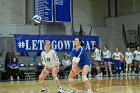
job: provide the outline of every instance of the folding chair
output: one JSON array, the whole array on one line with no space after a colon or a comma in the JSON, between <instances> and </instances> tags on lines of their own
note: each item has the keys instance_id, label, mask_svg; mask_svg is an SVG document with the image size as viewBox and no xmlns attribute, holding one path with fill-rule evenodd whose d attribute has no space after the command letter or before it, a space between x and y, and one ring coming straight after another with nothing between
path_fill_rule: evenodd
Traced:
<instances>
[{"instance_id":1,"label":"folding chair","mask_svg":"<svg viewBox=\"0 0 140 93\"><path fill-rule=\"evenodd\" d=\"M20 65L19 69L24 72L25 78L25 79L29 79L30 77L29 72L27 67L24 63L20 63Z\"/></svg>"},{"instance_id":2,"label":"folding chair","mask_svg":"<svg viewBox=\"0 0 140 93\"><path fill-rule=\"evenodd\" d=\"M37 68L35 64L33 63L29 63L28 66L29 75L31 79L35 79L37 76L36 72L37 72L36 68Z\"/></svg>"},{"instance_id":3,"label":"folding chair","mask_svg":"<svg viewBox=\"0 0 140 93\"><path fill-rule=\"evenodd\" d=\"M36 78L38 78L44 67L42 64L43 63L38 62L36 65Z\"/></svg>"},{"instance_id":4,"label":"folding chair","mask_svg":"<svg viewBox=\"0 0 140 93\"><path fill-rule=\"evenodd\" d=\"M2 64L0 64L0 71L1 73L4 69L4 65Z\"/></svg>"}]
</instances>

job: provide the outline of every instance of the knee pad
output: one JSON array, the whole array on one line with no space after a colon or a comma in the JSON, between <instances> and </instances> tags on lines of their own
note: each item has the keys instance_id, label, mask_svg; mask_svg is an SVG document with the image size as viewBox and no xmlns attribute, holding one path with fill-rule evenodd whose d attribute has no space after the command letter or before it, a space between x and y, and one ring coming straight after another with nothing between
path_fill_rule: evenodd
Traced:
<instances>
[{"instance_id":1,"label":"knee pad","mask_svg":"<svg viewBox=\"0 0 140 93\"><path fill-rule=\"evenodd\" d=\"M121 67L118 68L121 69Z\"/></svg>"},{"instance_id":2,"label":"knee pad","mask_svg":"<svg viewBox=\"0 0 140 93\"><path fill-rule=\"evenodd\" d=\"M118 67L115 68L118 70Z\"/></svg>"},{"instance_id":3,"label":"knee pad","mask_svg":"<svg viewBox=\"0 0 140 93\"><path fill-rule=\"evenodd\" d=\"M55 77L54 79L55 81L59 80L58 77Z\"/></svg>"},{"instance_id":4,"label":"knee pad","mask_svg":"<svg viewBox=\"0 0 140 93\"><path fill-rule=\"evenodd\" d=\"M88 80L87 76L82 76L83 83L84 82Z\"/></svg>"},{"instance_id":5,"label":"knee pad","mask_svg":"<svg viewBox=\"0 0 140 93\"><path fill-rule=\"evenodd\" d=\"M70 82L75 80L72 78L68 78L68 79Z\"/></svg>"},{"instance_id":6,"label":"knee pad","mask_svg":"<svg viewBox=\"0 0 140 93\"><path fill-rule=\"evenodd\" d=\"M110 70L113 68L109 67L109 71Z\"/></svg>"}]
</instances>

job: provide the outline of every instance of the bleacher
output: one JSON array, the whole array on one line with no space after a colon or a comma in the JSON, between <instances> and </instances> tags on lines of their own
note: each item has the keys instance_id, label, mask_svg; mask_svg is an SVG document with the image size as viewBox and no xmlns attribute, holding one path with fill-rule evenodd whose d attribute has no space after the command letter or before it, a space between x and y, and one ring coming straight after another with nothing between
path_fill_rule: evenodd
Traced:
<instances>
[{"instance_id":1,"label":"bleacher","mask_svg":"<svg viewBox=\"0 0 140 93\"><path fill-rule=\"evenodd\" d=\"M25 75L25 79L38 79L38 75L39 75L43 68L43 67L40 66L40 70L38 67L38 62L40 65L41 61L41 57L39 56L36 57L36 61L34 63L34 56L32 56L36 54L32 53L32 55L28 56L22 56L18 55L17 58L18 56L18 60L22 65L20 66L20 70L21 70L23 71ZM92 57L91 58L92 52L87 52L87 54L89 58L92 65L91 68L91 72L89 73L93 74L91 75L96 74L96 67ZM0 57L0 65L1 63L0 70L0 74L4 69L4 65L5 59L4 57ZM56 53L58 54L60 60L60 64L63 59L65 52L60 52ZM103 73L104 75L105 73L105 65L103 64L103 60L101 63L101 70ZM64 78L65 76L65 71L61 71L64 69L63 68L62 64L60 67L61 69L59 70L62 70L59 72L63 73L64 76L60 76L60 78ZM112 61L111 63L112 65L112 69L115 74L115 72L114 65ZM50 78L49 76L45 78ZM72 57L69 58L72 59Z\"/></svg>"}]
</instances>

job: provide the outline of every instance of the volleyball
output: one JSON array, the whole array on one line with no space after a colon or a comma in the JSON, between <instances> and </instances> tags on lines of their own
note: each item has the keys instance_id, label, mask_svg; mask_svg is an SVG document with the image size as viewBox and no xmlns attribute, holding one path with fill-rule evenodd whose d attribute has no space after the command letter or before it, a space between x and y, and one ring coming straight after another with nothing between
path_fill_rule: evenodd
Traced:
<instances>
[{"instance_id":1,"label":"volleyball","mask_svg":"<svg viewBox=\"0 0 140 93\"><path fill-rule=\"evenodd\" d=\"M37 15L35 15L35 17L34 15L32 19L35 24L37 24L41 23L41 16Z\"/></svg>"}]
</instances>

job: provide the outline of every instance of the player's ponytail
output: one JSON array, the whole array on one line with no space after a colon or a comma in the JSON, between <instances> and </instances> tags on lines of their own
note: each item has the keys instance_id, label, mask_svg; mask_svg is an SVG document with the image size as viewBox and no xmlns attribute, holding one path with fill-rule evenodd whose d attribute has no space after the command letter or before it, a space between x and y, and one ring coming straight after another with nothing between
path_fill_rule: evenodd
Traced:
<instances>
[{"instance_id":1,"label":"player's ponytail","mask_svg":"<svg viewBox=\"0 0 140 93\"><path fill-rule=\"evenodd\" d=\"M81 46L84 46L84 41L83 43L82 39L78 38Z\"/></svg>"}]
</instances>

